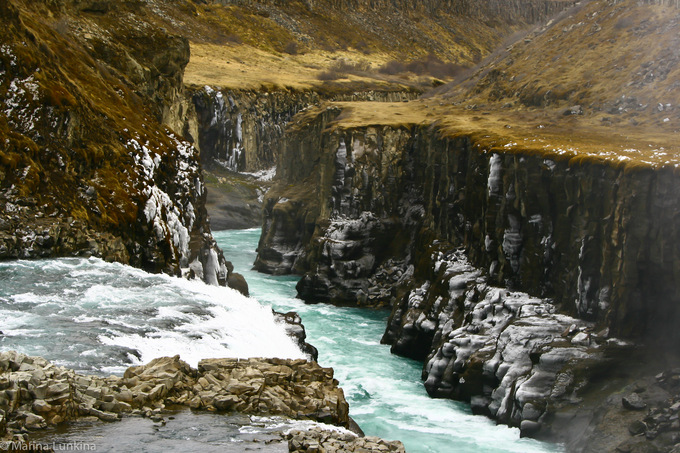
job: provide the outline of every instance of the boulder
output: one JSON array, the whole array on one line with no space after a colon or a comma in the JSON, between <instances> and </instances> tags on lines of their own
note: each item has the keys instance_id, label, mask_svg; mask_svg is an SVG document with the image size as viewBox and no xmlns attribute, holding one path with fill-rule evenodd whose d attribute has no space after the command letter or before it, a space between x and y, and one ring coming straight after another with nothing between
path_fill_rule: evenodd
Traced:
<instances>
[{"instance_id":1,"label":"boulder","mask_svg":"<svg viewBox=\"0 0 680 453\"><path fill-rule=\"evenodd\" d=\"M249 290L248 285L244 277L240 273L231 272L227 280L227 285L228 287L238 291L245 296L249 296Z\"/></svg>"},{"instance_id":2,"label":"boulder","mask_svg":"<svg viewBox=\"0 0 680 453\"><path fill-rule=\"evenodd\" d=\"M240 401L237 395L226 395L224 396L218 396L213 399L212 403L215 408L220 411L228 411L233 409Z\"/></svg>"},{"instance_id":3,"label":"boulder","mask_svg":"<svg viewBox=\"0 0 680 453\"><path fill-rule=\"evenodd\" d=\"M110 422L119 421L120 419L119 415L115 413L100 410L93 408L89 409L89 414L98 418L103 421Z\"/></svg>"},{"instance_id":4,"label":"boulder","mask_svg":"<svg viewBox=\"0 0 680 453\"><path fill-rule=\"evenodd\" d=\"M624 408L637 411L644 410L647 406L647 405L638 393L632 393L623 397L622 398L622 404Z\"/></svg>"}]
</instances>

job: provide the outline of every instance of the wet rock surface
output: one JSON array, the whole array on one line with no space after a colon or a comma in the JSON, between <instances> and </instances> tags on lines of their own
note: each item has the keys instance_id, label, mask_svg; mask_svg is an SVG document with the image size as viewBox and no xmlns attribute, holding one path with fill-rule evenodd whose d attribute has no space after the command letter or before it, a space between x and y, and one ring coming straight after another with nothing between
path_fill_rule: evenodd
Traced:
<instances>
[{"instance_id":1,"label":"wet rock surface","mask_svg":"<svg viewBox=\"0 0 680 453\"><path fill-rule=\"evenodd\" d=\"M265 218L257 265L271 272L303 274L297 288L301 299L351 305L392 305L392 312L383 341L392 345L393 352L425 361L423 376L429 394L471 402L473 411L520 428L523 435L555 439L566 426L563 416L581 405L593 409L588 395L601 377L624 362L625 355L636 349L630 340L664 338L664 344L676 344L678 338L668 322L680 315L673 302L679 299L673 275L675 259L654 252L674 242L680 230L667 216L678 209L678 197L668 197L675 177L669 171L641 169L629 171L604 163L574 164L554 156L486 149L469 136L441 138L435 128L368 126L355 128L332 127L339 112L328 106L296 117L288 133L275 184L265 199ZM644 410L642 403L629 396L630 406ZM647 233L664 230L663 236Z\"/></svg>"},{"instance_id":2,"label":"wet rock surface","mask_svg":"<svg viewBox=\"0 0 680 453\"><path fill-rule=\"evenodd\" d=\"M366 127L355 129L321 128L333 120L325 110L316 117L300 117L309 124L292 131L283 154L292 162L279 168L280 185L273 188L265 201L265 220L259 261L273 269L304 274L301 294L321 294L331 285L338 294L327 297L330 302L346 303L363 300L367 280L390 258L418 265L419 249L432 238L465 248L472 264L484 270L491 284L520 289L539 296L552 298L560 311L611 329L612 334L628 336L663 332L678 339L667 321L680 315L672 301L680 299L674 280L676 252L661 256L655 250L670 250L680 230L669 216L680 208L678 197L669 197L676 177L668 169L626 171L605 163L575 166L554 156L489 151L469 137L445 139L430 130L384 127ZM314 184L317 201L309 204L306 188ZM303 233L286 235L294 227ZM665 232L661 235L648 235L652 231Z\"/></svg>"},{"instance_id":3,"label":"wet rock surface","mask_svg":"<svg viewBox=\"0 0 680 453\"><path fill-rule=\"evenodd\" d=\"M348 405L331 369L318 366L315 362L300 360L258 359L208 359L200 361L197 369L193 369L177 356L156 359L143 366L129 368L122 377L101 377L80 375L71 370L56 366L39 357L30 357L9 350L0 354L0 386L2 390L0 401L2 435L8 437L24 434L85 416L94 416L103 421L113 422L126 415L141 415L163 419L162 411L166 405L181 405L203 410L261 415L280 415L298 419L309 419L342 426L349 426Z\"/></svg>"},{"instance_id":4,"label":"wet rock surface","mask_svg":"<svg viewBox=\"0 0 680 453\"><path fill-rule=\"evenodd\" d=\"M676 368L657 374L653 380L647 380L634 385L634 392L622 398L622 402L625 410L638 412L638 417L628 425L628 430L632 438L617 445L616 451L622 452L649 451L680 451L680 369Z\"/></svg>"},{"instance_id":5,"label":"wet rock surface","mask_svg":"<svg viewBox=\"0 0 680 453\"><path fill-rule=\"evenodd\" d=\"M525 293L498 288L490 285L483 272L471 266L462 250L442 248L442 244L433 244L429 250L431 254L431 279L411 291L395 305L383 341L392 344L393 352L424 360L423 378L429 395L470 402L473 413L486 415L499 421L520 428L522 435L535 437L550 429L554 413L566 406L582 402L580 392L599 369L607 366L632 349L632 345L595 331L594 324L559 313L552 301L529 296ZM423 351L430 352L423 358Z\"/></svg>"},{"instance_id":6,"label":"wet rock surface","mask_svg":"<svg viewBox=\"0 0 680 453\"><path fill-rule=\"evenodd\" d=\"M285 323L284 327L289 337L293 338L300 349L312 361L317 361L318 357L318 349L311 344L306 342L306 331L301 318L296 312L280 313L274 311L274 314L277 318Z\"/></svg>"}]
</instances>

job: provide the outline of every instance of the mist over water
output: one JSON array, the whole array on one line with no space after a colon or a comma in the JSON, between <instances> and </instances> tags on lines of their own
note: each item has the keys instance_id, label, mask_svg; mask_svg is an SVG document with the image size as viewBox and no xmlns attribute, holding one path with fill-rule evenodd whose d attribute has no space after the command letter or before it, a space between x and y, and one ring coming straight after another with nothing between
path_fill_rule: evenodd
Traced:
<instances>
[{"instance_id":1,"label":"mist over water","mask_svg":"<svg viewBox=\"0 0 680 453\"><path fill-rule=\"evenodd\" d=\"M120 374L129 366L145 363L157 357L179 354L194 367L201 358L220 357L304 357L272 315L271 307L281 312L298 311L306 327L309 341L319 349L319 361L322 366L332 366L350 404L350 414L367 434L403 441L409 453L430 452L539 452L562 451L559 446L519 438L519 430L496 425L486 418L472 415L466 405L448 400L435 400L428 397L420 379L422 364L390 354L388 346L379 345L388 311L333 307L325 304L307 305L294 298L297 277L275 277L251 271L260 230L252 229L215 233L220 245L237 270L246 276L252 297L247 298L232 290L162 275L155 275L127 266L82 258L0 262L0 349L42 356L53 362L87 374ZM46 434L61 441L92 439L98 442L98 451L117 451L118 442L106 442L101 439L127 438L133 445L138 439L137 451L152 452L168 451L168 445L185 446L188 451L225 451L223 443L214 444L213 439L226 439L236 447L255 431L266 432L280 421L263 417L256 426L218 421L213 414L187 413L177 416L182 422L169 422L167 429L138 431L140 424L97 424L93 427ZM168 429L178 423L195 428L180 430ZM294 422L282 427L307 426L302 422ZM232 427L225 432L225 423Z\"/></svg>"}]
</instances>

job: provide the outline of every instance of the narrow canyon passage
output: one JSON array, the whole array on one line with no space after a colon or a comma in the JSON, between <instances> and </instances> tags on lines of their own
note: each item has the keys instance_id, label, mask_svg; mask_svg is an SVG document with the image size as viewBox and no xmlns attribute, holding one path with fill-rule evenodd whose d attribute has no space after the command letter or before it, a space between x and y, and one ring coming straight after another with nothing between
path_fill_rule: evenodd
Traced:
<instances>
[{"instance_id":1,"label":"narrow canyon passage","mask_svg":"<svg viewBox=\"0 0 680 453\"><path fill-rule=\"evenodd\" d=\"M307 340L319 349L319 364L332 367L350 405L350 414L368 435L401 440L409 453L454 451L459 452L537 452L562 451L559 446L539 442L532 439L520 439L518 429L500 425L482 416L473 416L467 405L449 400L429 398L421 380L422 363L391 354L390 347L379 343L386 326L389 311L332 306L325 304L305 304L295 297L295 286L300 277L293 276L272 276L251 270L261 229L218 231L215 236L220 247L247 279L252 297L280 312L296 311L301 317L307 333Z\"/></svg>"}]
</instances>

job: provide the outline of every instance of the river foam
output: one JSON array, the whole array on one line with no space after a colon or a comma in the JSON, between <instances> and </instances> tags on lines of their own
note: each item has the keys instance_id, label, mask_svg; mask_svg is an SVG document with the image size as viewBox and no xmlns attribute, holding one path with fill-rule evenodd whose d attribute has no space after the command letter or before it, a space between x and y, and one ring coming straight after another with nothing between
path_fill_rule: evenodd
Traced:
<instances>
[{"instance_id":1,"label":"river foam","mask_svg":"<svg viewBox=\"0 0 680 453\"><path fill-rule=\"evenodd\" d=\"M485 417L472 415L468 405L455 401L430 398L425 391L421 377L422 363L391 354L389 346L379 344L389 312L382 310L337 307L325 304L306 304L295 298L295 286L300 277L266 275L251 270L260 233L259 229L216 232L215 237L220 247L248 281L251 295L264 304L269 304L278 311L298 311L307 330L308 341L319 349L319 364L332 367L350 405L350 414L368 435L401 440L409 453L446 453L452 451L474 453L530 453L563 451L561 446L519 437L519 429L496 424Z\"/></svg>"},{"instance_id":2,"label":"river foam","mask_svg":"<svg viewBox=\"0 0 680 453\"><path fill-rule=\"evenodd\" d=\"M194 367L200 359L215 357L263 357L304 358L303 354L274 317L271 309L230 289L163 275L153 275L131 267L91 258L9 262L0 264L0 313L3 317L1 347L43 356L58 363L81 371L99 373L119 373L129 366L143 364L157 357L177 354Z\"/></svg>"}]
</instances>

